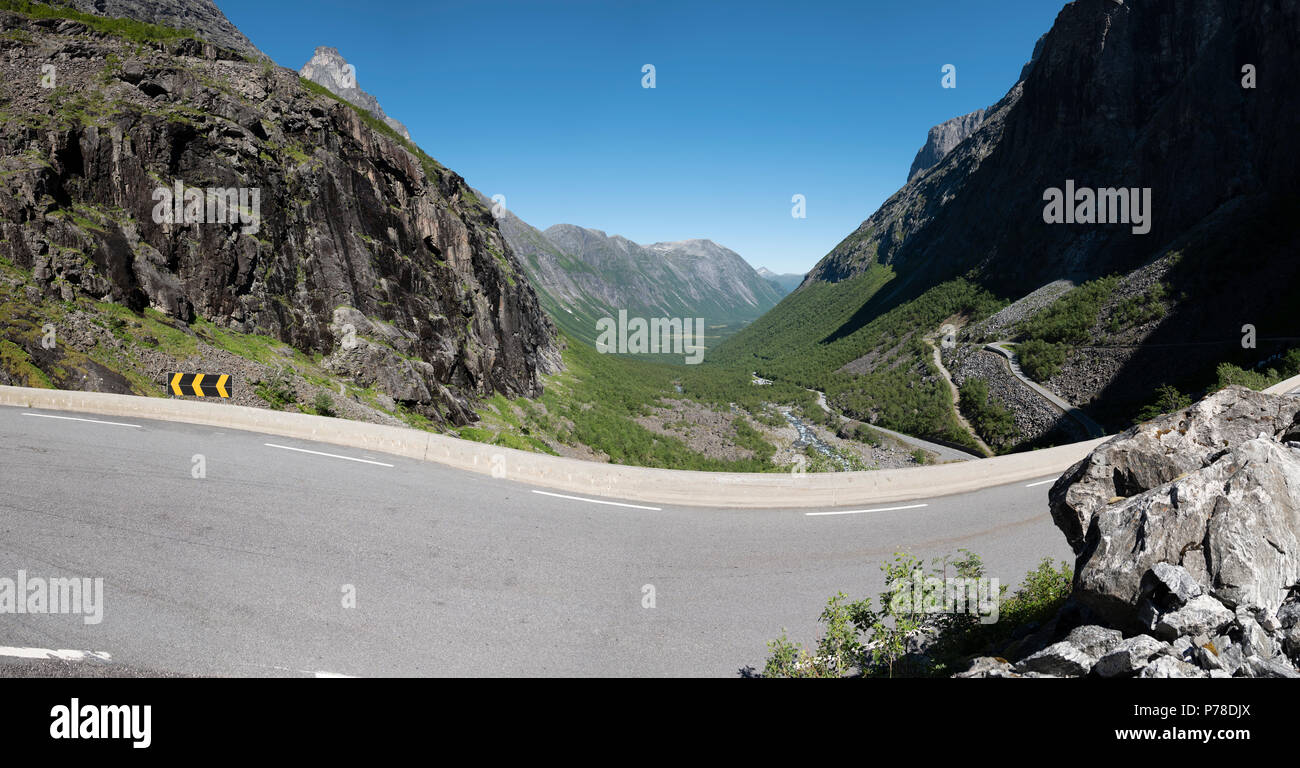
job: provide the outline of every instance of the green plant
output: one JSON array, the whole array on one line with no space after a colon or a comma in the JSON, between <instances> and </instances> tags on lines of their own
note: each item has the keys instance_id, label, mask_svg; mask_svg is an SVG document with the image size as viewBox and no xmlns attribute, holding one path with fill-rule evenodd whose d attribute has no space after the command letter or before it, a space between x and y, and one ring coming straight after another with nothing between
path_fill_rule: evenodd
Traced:
<instances>
[{"instance_id":1,"label":"green plant","mask_svg":"<svg viewBox=\"0 0 1300 768\"><path fill-rule=\"evenodd\" d=\"M322 416L333 417L337 415L334 401L330 394L323 391L317 393L313 402L313 408L316 414Z\"/></svg>"},{"instance_id":2,"label":"green plant","mask_svg":"<svg viewBox=\"0 0 1300 768\"><path fill-rule=\"evenodd\" d=\"M1163 385L1155 391L1156 398L1153 402L1142 408L1137 417L1137 421L1147 421L1162 415L1184 409L1191 405L1191 398L1183 394L1175 387L1168 385Z\"/></svg>"},{"instance_id":3,"label":"green plant","mask_svg":"<svg viewBox=\"0 0 1300 768\"><path fill-rule=\"evenodd\" d=\"M1011 447L1019 433L1011 412L994 400L990 395L985 381L975 378L969 378L964 381L959 389L959 407L981 438L991 445L999 449L1006 449Z\"/></svg>"},{"instance_id":4,"label":"green plant","mask_svg":"<svg viewBox=\"0 0 1300 768\"><path fill-rule=\"evenodd\" d=\"M282 410L288 405L296 402L297 397L291 382L289 373L282 368L264 378L253 381L254 392L274 410Z\"/></svg>"}]
</instances>

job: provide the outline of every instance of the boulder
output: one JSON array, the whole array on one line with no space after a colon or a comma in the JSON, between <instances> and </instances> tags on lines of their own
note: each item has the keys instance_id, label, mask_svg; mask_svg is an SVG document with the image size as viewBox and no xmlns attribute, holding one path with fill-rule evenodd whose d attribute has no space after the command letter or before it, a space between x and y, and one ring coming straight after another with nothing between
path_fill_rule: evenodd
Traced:
<instances>
[{"instance_id":1,"label":"boulder","mask_svg":"<svg viewBox=\"0 0 1300 768\"><path fill-rule=\"evenodd\" d=\"M1097 661L1096 657L1090 655L1066 640L1054 644L1020 661L1013 669L1020 674L1037 673L1059 677L1078 677L1087 675Z\"/></svg>"},{"instance_id":2,"label":"boulder","mask_svg":"<svg viewBox=\"0 0 1300 768\"><path fill-rule=\"evenodd\" d=\"M1275 614L1300 576L1300 456L1268 437L1248 440L1217 455L1210 464L1131 497L1095 510L1087 517L1087 542L1077 558L1074 597L1094 610L1104 624L1134 631L1150 630L1151 609L1144 606L1144 597L1150 597L1158 614L1185 602L1196 590L1191 572L1204 573L1207 593L1233 609L1240 606ZM1057 516L1058 525L1070 536L1073 523ZM1160 564L1185 566L1181 572L1169 567L1154 571Z\"/></svg>"},{"instance_id":3,"label":"boulder","mask_svg":"<svg viewBox=\"0 0 1300 768\"><path fill-rule=\"evenodd\" d=\"M1166 646L1154 637L1143 634L1122 640L1110 651L1100 658L1093 668L1093 672L1099 676L1107 678L1113 677L1130 676L1145 667L1151 659L1158 655Z\"/></svg>"},{"instance_id":4,"label":"boulder","mask_svg":"<svg viewBox=\"0 0 1300 768\"><path fill-rule=\"evenodd\" d=\"M1053 519L1077 553L1082 553L1093 516L1119 499L1128 499L1165 485L1184 475L1207 467L1225 452L1263 434L1280 438L1294 431L1300 406L1292 399L1260 393L1234 385L1211 395L1188 409L1145 422L1104 443L1083 460L1071 467L1053 486L1049 495Z\"/></svg>"},{"instance_id":5,"label":"boulder","mask_svg":"<svg viewBox=\"0 0 1300 768\"><path fill-rule=\"evenodd\" d=\"M1213 597L1202 595L1176 611L1161 615L1155 627L1156 636L1167 641L1173 641L1193 635L1213 633L1233 622L1234 614Z\"/></svg>"},{"instance_id":6,"label":"boulder","mask_svg":"<svg viewBox=\"0 0 1300 768\"><path fill-rule=\"evenodd\" d=\"M1210 676L1205 671L1192 664L1167 655L1160 655L1138 673L1138 677L1143 678L1202 678Z\"/></svg>"}]
</instances>

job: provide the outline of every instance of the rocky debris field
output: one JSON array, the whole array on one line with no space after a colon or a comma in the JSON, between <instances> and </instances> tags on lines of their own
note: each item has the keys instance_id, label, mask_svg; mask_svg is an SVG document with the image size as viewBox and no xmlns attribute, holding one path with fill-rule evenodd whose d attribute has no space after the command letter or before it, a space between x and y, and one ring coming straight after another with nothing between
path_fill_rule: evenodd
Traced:
<instances>
[{"instance_id":1,"label":"rocky debris field","mask_svg":"<svg viewBox=\"0 0 1300 768\"><path fill-rule=\"evenodd\" d=\"M960 677L1299 677L1300 651L1300 405L1292 398L1262 394L1242 387L1229 387L1182 411L1139 425L1102 445L1058 479L1050 493L1052 516L1077 554L1073 591L1063 610L1042 626L1029 625L1000 654L978 657Z\"/></svg>"},{"instance_id":2,"label":"rocky debris field","mask_svg":"<svg viewBox=\"0 0 1300 768\"><path fill-rule=\"evenodd\" d=\"M996 353L974 347L960 346L951 350L945 350L945 365L952 373L954 383L959 387L969 378L981 379L987 383L991 398L1011 412L1019 435L1016 443L1032 443L1040 441L1062 444L1086 439L1087 435L1074 419L1067 417L1035 391L1012 374L1004 358Z\"/></svg>"}]
</instances>

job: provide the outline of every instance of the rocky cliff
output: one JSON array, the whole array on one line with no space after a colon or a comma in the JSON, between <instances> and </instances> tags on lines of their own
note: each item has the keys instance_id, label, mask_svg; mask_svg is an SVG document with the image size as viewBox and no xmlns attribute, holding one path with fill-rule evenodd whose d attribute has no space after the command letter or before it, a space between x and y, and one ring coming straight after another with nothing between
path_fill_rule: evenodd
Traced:
<instances>
[{"instance_id":1,"label":"rocky cliff","mask_svg":"<svg viewBox=\"0 0 1300 768\"><path fill-rule=\"evenodd\" d=\"M324 87L354 105L369 112L374 116L387 124L405 139L410 140L409 131L402 123L388 116L373 95L361 89L358 84L356 69L333 47L320 46L316 48L313 57L304 64L299 73L303 77Z\"/></svg>"},{"instance_id":2,"label":"rocky cliff","mask_svg":"<svg viewBox=\"0 0 1300 768\"><path fill-rule=\"evenodd\" d=\"M195 39L171 38L132 43L81 22L0 12L0 74L7 84L0 102L0 257L30 274L29 297L47 302L83 295L115 302L137 311L152 308L182 325L201 318L231 331L268 335L322 359L327 368L376 389L438 422L464 423L472 418L472 401L487 394L536 395L539 373L559 365L552 327L495 222L463 180L374 119L270 62L250 63L233 51Z\"/></svg>"},{"instance_id":3,"label":"rocky cliff","mask_svg":"<svg viewBox=\"0 0 1300 768\"><path fill-rule=\"evenodd\" d=\"M1026 75L988 114L971 139L899 191L812 271L816 280L837 281L858 273L874 262L891 264L901 271L940 277L978 268L1011 290L1025 292L1064 274L1099 274L1130 269L1159 254L1185 234L1207 225L1230 226L1236 214L1269 212L1279 199L1289 199L1300 162L1284 148L1300 123L1296 90L1262 77L1254 89L1242 88L1243 66L1252 64L1258 73L1293 72L1300 62L1294 38L1300 11L1292 0L1209 0L1120 3L1109 0L1076 0L1063 8ZM1153 191L1152 231L1135 236L1128 226L1052 226L1043 220L1043 192L1069 179L1081 187L1150 187Z\"/></svg>"},{"instance_id":4,"label":"rocky cliff","mask_svg":"<svg viewBox=\"0 0 1300 768\"><path fill-rule=\"evenodd\" d=\"M918 152L909 171L908 182L921 173L931 168L939 162L954 148L977 130L984 118L985 110L981 109L971 113L951 119L931 128L928 133L926 142Z\"/></svg>"}]
</instances>

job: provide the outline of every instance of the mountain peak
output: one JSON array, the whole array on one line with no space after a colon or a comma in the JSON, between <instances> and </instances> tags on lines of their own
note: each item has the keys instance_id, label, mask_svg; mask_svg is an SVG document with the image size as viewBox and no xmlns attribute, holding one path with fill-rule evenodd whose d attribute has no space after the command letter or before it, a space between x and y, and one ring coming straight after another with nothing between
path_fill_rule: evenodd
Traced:
<instances>
[{"instance_id":1,"label":"mountain peak","mask_svg":"<svg viewBox=\"0 0 1300 768\"><path fill-rule=\"evenodd\" d=\"M318 46L312 57L302 68L299 75L323 87L356 106L368 111L377 118L382 120L405 138L410 140L410 133L404 125L386 114L375 97L358 86L355 66L349 64L336 48L329 46Z\"/></svg>"}]
</instances>

